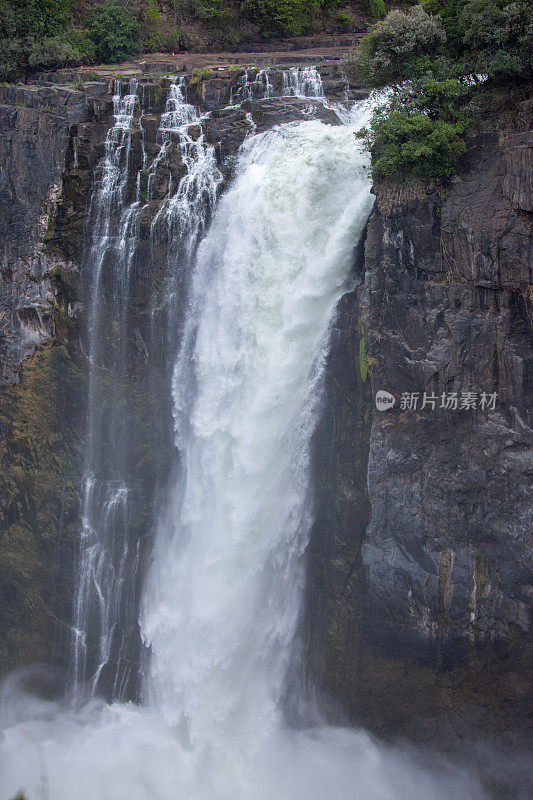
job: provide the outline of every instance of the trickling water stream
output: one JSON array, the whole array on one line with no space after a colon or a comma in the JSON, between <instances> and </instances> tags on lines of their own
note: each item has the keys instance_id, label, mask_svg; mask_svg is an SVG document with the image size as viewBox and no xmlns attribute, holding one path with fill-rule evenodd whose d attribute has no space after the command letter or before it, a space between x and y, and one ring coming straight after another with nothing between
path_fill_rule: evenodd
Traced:
<instances>
[{"instance_id":1,"label":"trickling water stream","mask_svg":"<svg viewBox=\"0 0 533 800\"><path fill-rule=\"evenodd\" d=\"M0 748L0 789L9 795L22 785L34 800L42 777L36 752L45 757L53 800L108 798L115 800L360 800L481 798L480 790L468 777L441 765L434 775L405 755L377 744L361 731L321 726L319 710L314 708L315 727L293 731L284 717L285 696L304 583L303 558L313 514L309 447L320 404L322 371L336 302L353 283L353 254L372 206L366 156L352 134L367 118L369 106L361 103L346 126L332 127L317 121L282 126L248 139L241 148L234 182L220 200L196 254L196 243L214 206L220 173L202 136L192 139L185 126L195 120L178 84L174 84L159 128L163 157L175 134L187 169L178 187L169 192L153 228L165 223L179 240L176 269L190 269L191 285L172 381L176 447L183 466L159 521L154 554L143 597L140 628L149 655L142 706L93 700L77 711L46 702L15 697L7 683L1 701L6 728ZM75 677L95 682L109 659L114 630L127 628L123 616L132 556L127 550L128 486L121 482L126 436L117 410L103 425L95 374L89 435L86 497L77 604ZM91 248L94 257L91 360L102 365L98 295L106 250L116 254L113 279L127 286L130 248L128 240L140 207L139 198L125 210L123 166L127 159L133 114L119 124L137 100L117 101L117 123L110 133L91 211L95 218ZM95 672L87 666L87 644L92 626L100 638ZM118 307L116 332L119 336L126 318ZM97 474L104 463L108 470L105 481ZM103 437L112 435L109 448L102 448Z\"/></svg>"},{"instance_id":2,"label":"trickling water stream","mask_svg":"<svg viewBox=\"0 0 533 800\"><path fill-rule=\"evenodd\" d=\"M120 83L115 81L114 109L115 123L107 134L104 157L96 171L95 186L87 216L87 241L85 249L84 272L90 276L88 326L89 366L88 430L82 508L82 525L74 607L72 661L72 688L75 694L87 679L95 690L102 670L108 664L112 652L125 654L133 610L131 606L137 554L128 553L129 491L125 478L128 455L128 431L125 427L123 391L128 369L126 354L129 276L137 237L134 223L137 204L126 206L126 196L134 115L138 103L137 80L131 79L128 94L122 97ZM113 682L115 696L120 696L129 678L129 660L118 657ZM111 332L114 341L111 349L105 342Z\"/></svg>"}]
</instances>

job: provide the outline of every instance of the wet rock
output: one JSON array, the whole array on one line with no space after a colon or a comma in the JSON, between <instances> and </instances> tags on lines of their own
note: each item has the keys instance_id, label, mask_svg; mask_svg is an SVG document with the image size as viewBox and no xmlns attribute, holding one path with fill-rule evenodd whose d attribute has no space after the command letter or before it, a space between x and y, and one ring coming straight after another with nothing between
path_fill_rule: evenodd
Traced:
<instances>
[{"instance_id":1,"label":"wet rock","mask_svg":"<svg viewBox=\"0 0 533 800\"><path fill-rule=\"evenodd\" d=\"M325 107L323 103L313 98L281 98L243 103L243 108L250 111L252 119L259 132L267 130L275 125L312 119L318 119L329 124L336 125L341 124L335 112Z\"/></svg>"},{"instance_id":2,"label":"wet rock","mask_svg":"<svg viewBox=\"0 0 533 800\"><path fill-rule=\"evenodd\" d=\"M533 420L531 279L533 216L528 212L523 165L524 131L486 137L470 149L452 186L443 195L429 185L379 185L365 245L365 288L356 297L361 309L348 346L333 344L327 380L336 387L341 374L355 375L357 359L373 390L363 411L355 411L362 392L359 379L329 398L325 417L336 422L319 458L322 492L311 547L311 579L321 590L310 592L312 666L327 694L348 709L354 718L380 733L433 740L452 749L473 730L523 741L528 731L524 700L532 674L531 641ZM439 408L443 393L475 391L479 406L469 410ZM372 423L365 455L354 447L353 460L336 461L345 440L360 444L361 413ZM371 400L380 388L392 393L397 400L392 410L377 412ZM420 397L417 409L401 409L400 395L413 392ZM479 408L480 393L497 393L495 408ZM421 408L424 392L437 398L436 407Z\"/></svg>"}]
</instances>

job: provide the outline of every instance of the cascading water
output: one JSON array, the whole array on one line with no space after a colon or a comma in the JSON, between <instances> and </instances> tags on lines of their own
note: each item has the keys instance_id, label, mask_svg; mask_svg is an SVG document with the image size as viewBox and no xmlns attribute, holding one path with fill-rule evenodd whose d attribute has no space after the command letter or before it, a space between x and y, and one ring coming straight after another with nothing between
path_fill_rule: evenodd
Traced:
<instances>
[{"instance_id":1,"label":"cascading water","mask_svg":"<svg viewBox=\"0 0 533 800\"><path fill-rule=\"evenodd\" d=\"M90 276L88 437L79 557L73 625L72 689L75 697L87 681L91 692L102 690L108 697L121 699L128 695L136 660L134 653L139 641L137 616L136 587L139 559L139 544L127 533L131 523L129 473L131 431L127 425L126 398L131 367L127 353L130 281L131 270L139 240L139 220L144 208L152 201L152 185L158 166L166 161L173 146L178 148L185 171L176 188L169 184L168 194L152 224L152 236L160 235L159 226L165 229L171 252L162 296L152 302L167 309L164 329L168 351L175 342L178 275L186 269L214 204L222 176L216 164L213 147L205 144L202 135L192 139L187 127L201 120L193 106L186 102L183 81L171 84L158 132L160 151L148 168L146 203L140 201L141 171L148 166L144 141L142 162L135 183L135 200L127 204L127 194L133 126L142 134L142 115L138 123L133 120L139 101L137 80L131 79L128 94L121 96L121 83L116 81L113 101L115 121L106 138L104 158L98 168L87 220L89 235L84 269Z\"/></svg>"},{"instance_id":2,"label":"cascading water","mask_svg":"<svg viewBox=\"0 0 533 800\"><path fill-rule=\"evenodd\" d=\"M239 79L236 86L231 89L230 96L230 105L239 104L246 100L250 101L260 99L268 99L274 96L274 89L269 79L269 69L254 70L253 75L250 77L250 70L246 69L242 76Z\"/></svg>"},{"instance_id":3,"label":"cascading water","mask_svg":"<svg viewBox=\"0 0 533 800\"><path fill-rule=\"evenodd\" d=\"M230 93L230 105L239 104L246 101L276 99L282 97L315 98L324 98L322 79L319 71L314 66L302 67L297 66L286 70L282 70L279 76L280 81L277 87L270 81L272 72L280 72L274 68L265 68L257 70L245 70Z\"/></svg>"},{"instance_id":4,"label":"cascading water","mask_svg":"<svg viewBox=\"0 0 533 800\"><path fill-rule=\"evenodd\" d=\"M48 766L51 794L55 799L174 800L409 800L419 794L430 800L483 797L475 781L441 764L433 775L405 754L379 745L361 731L316 725L306 730L290 729L283 712L288 672L300 608L303 573L302 558L311 524L310 443L320 402L322 372L335 305L352 283L353 252L372 206L366 156L352 135L369 111L363 104L347 126L332 127L316 121L278 127L246 141L241 149L235 180L220 202L196 256L183 334L172 381L176 442L183 468L160 524L141 614L141 633L150 651L143 706L93 701L77 712L38 700L10 706L10 686L6 683L1 701L5 728L0 750L0 789L8 794L23 784L32 800L40 785L39 761L34 758L36 742Z\"/></svg>"},{"instance_id":5,"label":"cascading water","mask_svg":"<svg viewBox=\"0 0 533 800\"><path fill-rule=\"evenodd\" d=\"M294 67L287 71L283 71L282 86L282 94L285 96L319 98L324 96L322 81L319 71L314 67Z\"/></svg>"},{"instance_id":6,"label":"cascading water","mask_svg":"<svg viewBox=\"0 0 533 800\"><path fill-rule=\"evenodd\" d=\"M135 204L127 208L126 199L134 115L139 100L136 79L131 79L127 95L121 96L121 83L116 80L113 100L115 121L106 138L104 157L96 172L95 185L87 218L88 240L83 272L90 275L89 302L89 381L87 449L82 508L82 527L74 609L73 631L72 686L75 693L86 679L95 690L103 669L109 664L112 647L118 655L112 675L107 677L114 695L119 697L129 678L129 664L120 654L125 653L130 632L128 622L132 617L131 604L137 554L128 551L129 492L124 476L127 470L128 448L121 396L127 376L125 343L127 339L127 302L130 270L137 237L134 221ZM105 345L109 334L115 339L112 349ZM106 380L106 375L112 369L114 381Z\"/></svg>"},{"instance_id":7,"label":"cascading water","mask_svg":"<svg viewBox=\"0 0 533 800\"><path fill-rule=\"evenodd\" d=\"M170 177L167 193L151 223L151 238L153 245L164 242L170 255L161 290L155 294L152 303L153 311L166 317L162 326L166 342L166 353L172 357L175 352L180 307L179 292L183 277L187 274L199 240L213 211L223 176L217 164L214 147L205 141L203 130L198 128L203 119L192 104L187 103L184 77L171 84L164 112L161 117L158 133L158 139L161 149L151 166L147 184L148 204L152 199L152 187L158 165L168 159L172 147L177 147L184 173L174 186ZM194 136L189 129L192 125L196 128Z\"/></svg>"},{"instance_id":8,"label":"cascading water","mask_svg":"<svg viewBox=\"0 0 533 800\"><path fill-rule=\"evenodd\" d=\"M245 735L276 720L298 609L302 581L300 559L309 527L308 452L328 327L336 301L346 288L353 251L372 206L362 156L354 145L352 130L313 123L281 128L250 140L242 148L239 176L222 200L210 230L200 249L185 337L173 376L177 443L183 457L185 476L160 539L145 603L143 634L152 651L150 687L158 705L172 725L182 721L190 739L201 742L214 736L218 723L226 733L238 717Z\"/></svg>"}]
</instances>

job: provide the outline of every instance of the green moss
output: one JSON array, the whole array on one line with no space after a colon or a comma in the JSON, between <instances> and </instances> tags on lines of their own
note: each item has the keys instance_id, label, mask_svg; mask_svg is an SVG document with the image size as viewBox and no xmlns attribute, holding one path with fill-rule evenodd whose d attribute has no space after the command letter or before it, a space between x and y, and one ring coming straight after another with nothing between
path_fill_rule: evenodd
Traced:
<instances>
[{"instance_id":1,"label":"green moss","mask_svg":"<svg viewBox=\"0 0 533 800\"><path fill-rule=\"evenodd\" d=\"M361 332L359 342L359 369L361 378L363 382L366 382L369 374L371 375L374 367L377 365L377 360L368 353L367 348L366 337Z\"/></svg>"},{"instance_id":2,"label":"green moss","mask_svg":"<svg viewBox=\"0 0 533 800\"><path fill-rule=\"evenodd\" d=\"M366 340L364 336L359 340L359 366L361 378L365 383L368 375L368 366L366 344Z\"/></svg>"},{"instance_id":3,"label":"green moss","mask_svg":"<svg viewBox=\"0 0 533 800\"><path fill-rule=\"evenodd\" d=\"M479 597L483 597L484 590L489 578L489 565L484 555L479 547L474 547L474 578L476 586L477 594Z\"/></svg>"},{"instance_id":4,"label":"green moss","mask_svg":"<svg viewBox=\"0 0 533 800\"><path fill-rule=\"evenodd\" d=\"M50 572L57 563L61 551L66 557L76 529L78 503L77 488L80 478L83 448L79 438L81 395L84 390L84 379L65 346L44 343L23 365L18 386L7 387L0 406L0 423L8 432L0 449L0 672L15 665L43 659L51 650L52 619L68 617L70 592L61 590L61 576L55 575L54 600L48 597L52 580Z\"/></svg>"}]
</instances>

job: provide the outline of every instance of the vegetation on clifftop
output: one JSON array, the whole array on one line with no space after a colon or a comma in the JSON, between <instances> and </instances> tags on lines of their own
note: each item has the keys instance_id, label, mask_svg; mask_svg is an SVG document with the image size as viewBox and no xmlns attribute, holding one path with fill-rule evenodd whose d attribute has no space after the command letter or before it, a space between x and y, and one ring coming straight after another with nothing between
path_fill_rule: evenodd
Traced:
<instances>
[{"instance_id":1,"label":"vegetation on clifftop","mask_svg":"<svg viewBox=\"0 0 533 800\"><path fill-rule=\"evenodd\" d=\"M383 21L373 26L362 41L349 65L350 71L373 87L391 86L389 97L375 112L369 128L360 133L372 153L373 178L391 178L422 177L440 180L449 178L455 170L458 156L466 150L466 139L475 129L494 93L502 91L522 97L533 76L533 8L528 0L424 0L421 4L405 12L393 9Z\"/></svg>"},{"instance_id":2,"label":"vegetation on clifftop","mask_svg":"<svg viewBox=\"0 0 533 800\"><path fill-rule=\"evenodd\" d=\"M175 51L181 48L190 49L234 48L246 40L259 40L275 36L290 36L319 31L338 32L364 30L366 20L376 20L386 13L383 0L226 0L0 0L0 81L14 80L31 70L101 62L116 63L137 52Z\"/></svg>"}]
</instances>

